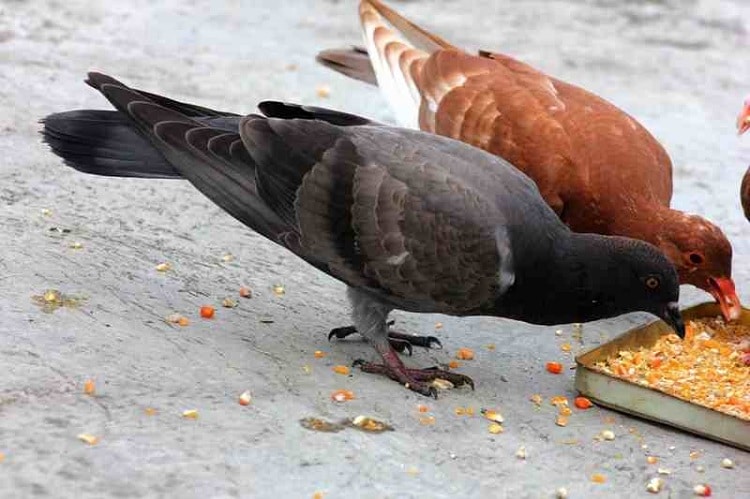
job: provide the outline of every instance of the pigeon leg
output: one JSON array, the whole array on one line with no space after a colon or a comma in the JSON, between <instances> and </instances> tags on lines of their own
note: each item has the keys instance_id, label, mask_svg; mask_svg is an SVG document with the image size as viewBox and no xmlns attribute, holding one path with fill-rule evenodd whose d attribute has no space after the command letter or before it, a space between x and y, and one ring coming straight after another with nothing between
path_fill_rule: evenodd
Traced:
<instances>
[{"instance_id":1,"label":"pigeon leg","mask_svg":"<svg viewBox=\"0 0 750 499\"><path fill-rule=\"evenodd\" d=\"M429 348L442 349L442 344L438 338L434 336L422 336L403 333L395 331L389 330L388 337L392 347L400 353L407 351L409 355L412 355L412 347L417 346L425 348ZM332 329L329 333L328 338L329 342L332 338L343 339L358 332L355 326L345 326ZM390 327L396 322L392 320L386 324Z\"/></svg>"},{"instance_id":2,"label":"pigeon leg","mask_svg":"<svg viewBox=\"0 0 750 499\"><path fill-rule=\"evenodd\" d=\"M437 389L429 383L436 378L443 378L449 380L455 385L469 384L473 389L473 381L465 376L435 368L423 369L408 369L400 359L389 341L386 319L390 310L388 306L376 300L368 294L349 287L349 297L353 307L354 321L358 330L373 346L383 360L383 364L370 363L359 360L354 363L365 372L385 375L405 386L411 390L427 396L437 397Z\"/></svg>"}]
</instances>

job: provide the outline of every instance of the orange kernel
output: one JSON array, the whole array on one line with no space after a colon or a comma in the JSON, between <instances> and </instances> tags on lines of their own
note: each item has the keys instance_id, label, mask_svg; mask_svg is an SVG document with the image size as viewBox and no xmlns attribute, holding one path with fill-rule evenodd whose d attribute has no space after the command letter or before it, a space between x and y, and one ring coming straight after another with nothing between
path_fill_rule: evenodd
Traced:
<instances>
[{"instance_id":1,"label":"orange kernel","mask_svg":"<svg viewBox=\"0 0 750 499\"><path fill-rule=\"evenodd\" d=\"M210 319L214 317L215 311L214 307L210 306L202 306L200 309L200 315L201 317L206 319Z\"/></svg>"},{"instance_id":2,"label":"orange kernel","mask_svg":"<svg viewBox=\"0 0 750 499\"><path fill-rule=\"evenodd\" d=\"M560 374L562 371L563 367L561 363L557 362L547 362L546 365L546 370L551 373L556 374Z\"/></svg>"}]
</instances>

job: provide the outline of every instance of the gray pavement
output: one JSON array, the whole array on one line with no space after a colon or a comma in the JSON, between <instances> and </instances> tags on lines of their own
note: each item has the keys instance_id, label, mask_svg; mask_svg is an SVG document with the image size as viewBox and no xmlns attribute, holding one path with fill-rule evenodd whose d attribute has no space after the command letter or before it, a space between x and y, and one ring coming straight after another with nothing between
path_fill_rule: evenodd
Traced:
<instances>
[{"instance_id":1,"label":"gray pavement","mask_svg":"<svg viewBox=\"0 0 750 499\"><path fill-rule=\"evenodd\" d=\"M7 0L0 2L0 389L0 497L312 497L317 490L326 497L552 497L557 487L566 487L571 497L647 497L646 484L660 466L671 470L660 497L690 497L695 483L709 483L718 498L750 497L749 454L600 408L574 413L567 428L555 426L553 406L534 407L531 394L574 396L572 370L556 377L543 371L546 360L572 361L559 347L572 339L570 325L559 338L554 329L489 318L464 319L395 314L401 328L429 334L440 320L444 351L417 352L408 362L419 367L448 362L459 347L472 347L478 356L460 369L477 381L477 390L448 390L435 402L409 392L387 380L354 372L349 378L332 372L330 367L372 354L359 340L327 344L326 331L349 321L343 286L245 229L184 182L102 179L69 170L39 142L37 120L48 113L76 108L107 108L104 99L81 82L88 69L105 71L134 86L216 108L250 113L259 99L274 98L330 106L388 121L392 118L377 91L328 72L314 63L316 50L359 42L355 1L112 1ZM490 48L513 54L555 75L598 92L637 117L665 144L675 163L675 207L706 215L723 227L735 246L735 278L744 301L750 300L750 226L742 217L736 192L750 156L750 138L737 139L732 123L743 97L750 92L750 6L739 1L506 1L394 2L394 6L462 46ZM334 420L361 414L378 417L396 428L378 436L353 430L321 434L302 428L297 420L309 415ZM574 352L593 346L649 318L637 315L585 325L582 345L573 340ZM492 436L483 418L454 415L456 407L497 407L505 417L505 433ZM49 287L86 300L45 314L31 298ZM219 305L243 284L252 288L255 296L231 310ZM330 392L340 388L353 390L357 399L340 405L330 401ZM191 318L187 328L167 324L163 318L175 312ZM196 313L203 303L218 307L214 320L201 320ZM683 305L705 300L707 295L685 287ZM417 404L427 404L435 424L421 425ZM593 439L603 428L615 431L615 441L598 442ZM96 397L83 394L83 382L91 377L96 383ZM100 437L92 447L76 439L81 432ZM245 408L236 399L246 389L254 400ZM315 92L322 83L332 88L328 99ZM188 408L199 412L197 421L180 417ZM529 452L526 461L513 456L522 444ZM173 270L161 274L153 267L170 261ZM276 297L270 287L283 283L286 295ZM606 476L604 485L589 481L594 472ZM721 468L722 458L732 458L735 470ZM645 455L659 456L659 465L646 464ZM312 356L317 349L328 352L322 360Z\"/></svg>"}]
</instances>

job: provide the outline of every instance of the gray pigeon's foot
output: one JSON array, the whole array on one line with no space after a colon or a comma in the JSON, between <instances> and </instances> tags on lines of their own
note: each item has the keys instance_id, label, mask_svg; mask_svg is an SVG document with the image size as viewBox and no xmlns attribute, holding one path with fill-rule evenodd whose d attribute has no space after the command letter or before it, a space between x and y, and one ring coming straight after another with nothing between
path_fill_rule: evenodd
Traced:
<instances>
[{"instance_id":1,"label":"gray pigeon's foot","mask_svg":"<svg viewBox=\"0 0 750 499\"><path fill-rule=\"evenodd\" d=\"M412 355L412 347L417 346L425 348L431 348L442 349L442 345L439 339L433 336L421 336L402 333L394 331L388 331L388 341L394 349L400 353L407 351L410 356ZM332 329L329 333L328 340L330 341L332 338L343 339L358 332L354 326L347 326ZM393 325L395 321L389 321L388 324L389 327Z\"/></svg>"},{"instance_id":2,"label":"gray pigeon's foot","mask_svg":"<svg viewBox=\"0 0 750 499\"><path fill-rule=\"evenodd\" d=\"M466 385L470 386L474 391L474 382L470 377L460 374L448 371L435 367L423 369L413 369L407 368L401 363L389 363L387 357L384 357L386 364L378 364L367 362L361 359L354 360L353 366L359 367L364 372L385 375L398 382L403 383L411 390L427 396L437 398L437 391L435 387L430 384L437 378L446 380L452 383L455 387Z\"/></svg>"}]
</instances>

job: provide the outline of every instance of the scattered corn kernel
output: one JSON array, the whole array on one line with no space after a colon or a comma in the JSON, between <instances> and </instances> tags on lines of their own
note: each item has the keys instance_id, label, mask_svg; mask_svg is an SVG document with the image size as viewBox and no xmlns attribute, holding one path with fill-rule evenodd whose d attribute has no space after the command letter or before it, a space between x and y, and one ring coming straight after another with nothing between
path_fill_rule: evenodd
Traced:
<instances>
[{"instance_id":1,"label":"scattered corn kernel","mask_svg":"<svg viewBox=\"0 0 750 499\"><path fill-rule=\"evenodd\" d=\"M461 348L457 351L456 356L456 358L460 360L473 360L474 358L474 351L468 348Z\"/></svg>"},{"instance_id":2,"label":"scattered corn kernel","mask_svg":"<svg viewBox=\"0 0 750 499\"><path fill-rule=\"evenodd\" d=\"M171 264L166 262L165 262L157 265L156 265L155 269L159 272L165 272L170 270L171 268Z\"/></svg>"},{"instance_id":3,"label":"scattered corn kernel","mask_svg":"<svg viewBox=\"0 0 750 499\"><path fill-rule=\"evenodd\" d=\"M52 212L50 209L44 208L42 209L41 210L41 214L44 216L51 216Z\"/></svg>"},{"instance_id":4,"label":"scattered corn kernel","mask_svg":"<svg viewBox=\"0 0 750 499\"><path fill-rule=\"evenodd\" d=\"M93 380L89 379L84 382L84 393L87 395L94 395L95 393L95 384Z\"/></svg>"},{"instance_id":5,"label":"scattered corn kernel","mask_svg":"<svg viewBox=\"0 0 750 499\"><path fill-rule=\"evenodd\" d=\"M421 404L417 406L417 411L421 413L425 413L429 411L429 408L425 405Z\"/></svg>"},{"instance_id":6,"label":"scattered corn kernel","mask_svg":"<svg viewBox=\"0 0 750 499\"><path fill-rule=\"evenodd\" d=\"M567 404L560 404L556 407L558 407L558 413L561 415L565 416L569 416L572 414L572 410L569 408Z\"/></svg>"},{"instance_id":7,"label":"scattered corn kernel","mask_svg":"<svg viewBox=\"0 0 750 499\"><path fill-rule=\"evenodd\" d=\"M430 384L434 387L440 390L448 390L454 388L454 384L451 382L447 380L440 378L435 378Z\"/></svg>"},{"instance_id":8,"label":"scattered corn kernel","mask_svg":"<svg viewBox=\"0 0 750 499\"><path fill-rule=\"evenodd\" d=\"M2 463L5 459L5 454L1 452L0 453L0 463Z\"/></svg>"},{"instance_id":9,"label":"scattered corn kernel","mask_svg":"<svg viewBox=\"0 0 750 499\"><path fill-rule=\"evenodd\" d=\"M721 465L723 468L730 469L734 468L734 463L731 459L727 458L725 458L721 461Z\"/></svg>"},{"instance_id":10,"label":"scattered corn kernel","mask_svg":"<svg viewBox=\"0 0 750 499\"><path fill-rule=\"evenodd\" d=\"M554 396L550 398L550 403L555 406L562 405L560 404L568 405L568 401L566 397L564 396Z\"/></svg>"},{"instance_id":11,"label":"scattered corn kernel","mask_svg":"<svg viewBox=\"0 0 750 499\"><path fill-rule=\"evenodd\" d=\"M525 446L520 446L514 455L518 458L524 460L527 458L527 452Z\"/></svg>"},{"instance_id":12,"label":"scattered corn kernel","mask_svg":"<svg viewBox=\"0 0 750 499\"><path fill-rule=\"evenodd\" d=\"M556 424L559 426L563 427L567 426L567 425L569 421L569 416L560 414L556 418Z\"/></svg>"},{"instance_id":13,"label":"scattered corn kernel","mask_svg":"<svg viewBox=\"0 0 750 499\"><path fill-rule=\"evenodd\" d=\"M419 423L426 426L429 425L434 425L437 419L433 416L421 416L419 419Z\"/></svg>"},{"instance_id":14,"label":"scattered corn kernel","mask_svg":"<svg viewBox=\"0 0 750 499\"><path fill-rule=\"evenodd\" d=\"M250 288L244 287L240 287L239 292L239 296L243 298L251 298L252 296L252 292Z\"/></svg>"},{"instance_id":15,"label":"scattered corn kernel","mask_svg":"<svg viewBox=\"0 0 750 499\"><path fill-rule=\"evenodd\" d=\"M460 363L458 361L454 360L452 361L450 361L448 365L450 369L456 369L460 367Z\"/></svg>"},{"instance_id":16,"label":"scattered corn kernel","mask_svg":"<svg viewBox=\"0 0 750 499\"><path fill-rule=\"evenodd\" d=\"M326 355L325 351L317 350L314 352L314 357L320 359L320 358L324 358Z\"/></svg>"},{"instance_id":17,"label":"scattered corn kernel","mask_svg":"<svg viewBox=\"0 0 750 499\"><path fill-rule=\"evenodd\" d=\"M303 365L302 368L303 372L305 372L305 374L310 374L312 371L311 367L308 365Z\"/></svg>"},{"instance_id":18,"label":"scattered corn kernel","mask_svg":"<svg viewBox=\"0 0 750 499\"><path fill-rule=\"evenodd\" d=\"M200 315L201 317L206 319L210 319L214 317L215 311L214 307L210 306L202 306L200 309Z\"/></svg>"},{"instance_id":19,"label":"scattered corn kernel","mask_svg":"<svg viewBox=\"0 0 750 499\"><path fill-rule=\"evenodd\" d=\"M489 351L494 351L496 349L496 345L494 344L489 344L484 347Z\"/></svg>"},{"instance_id":20,"label":"scattered corn kernel","mask_svg":"<svg viewBox=\"0 0 750 499\"><path fill-rule=\"evenodd\" d=\"M238 306L238 305L237 301L232 298L228 297L225 297L222 301L222 306L226 308L234 308Z\"/></svg>"},{"instance_id":21,"label":"scattered corn kernel","mask_svg":"<svg viewBox=\"0 0 750 499\"><path fill-rule=\"evenodd\" d=\"M557 362L547 362L545 366L547 371L554 374L559 374L561 373L563 368L561 363Z\"/></svg>"},{"instance_id":22,"label":"scattered corn kernel","mask_svg":"<svg viewBox=\"0 0 750 499\"><path fill-rule=\"evenodd\" d=\"M177 322L179 326L180 326L184 327L189 325L190 321L185 317L180 317Z\"/></svg>"},{"instance_id":23,"label":"scattered corn kernel","mask_svg":"<svg viewBox=\"0 0 750 499\"><path fill-rule=\"evenodd\" d=\"M689 454L690 459L693 460L694 460L699 458L701 454L699 451L691 451Z\"/></svg>"},{"instance_id":24,"label":"scattered corn kernel","mask_svg":"<svg viewBox=\"0 0 750 499\"><path fill-rule=\"evenodd\" d=\"M183 418L192 419L198 419L199 415L197 410L193 409L189 409L191 410L187 410L183 411L182 416Z\"/></svg>"},{"instance_id":25,"label":"scattered corn kernel","mask_svg":"<svg viewBox=\"0 0 750 499\"><path fill-rule=\"evenodd\" d=\"M705 497L709 497L712 495L712 491L709 485L705 484L698 484L693 487L693 491L696 496Z\"/></svg>"},{"instance_id":26,"label":"scattered corn kernel","mask_svg":"<svg viewBox=\"0 0 750 499\"><path fill-rule=\"evenodd\" d=\"M671 474L671 470L666 468L658 468L657 471L658 474L665 475L669 475Z\"/></svg>"},{"instance_id":27,"label":"scattered corn kernel","mask_svg":"<svg viewBox=\"0 0 750 499\"><path fill-rule=\"evenodd\" d=\"M435 329L438 330L443 328L443 324L442 322L438 322L436 323L435 324Z\"/></svg>"},{"instance_id":28,"label":"scattered corn kernel","mask_svg":"<svg viewBox=\"0 0 750 499\"><path fill-rule=\"evenodd\" d=\"M615 439L615 433L610 430L603 430L600 434L601 438L604 440L611 441Z\"/></svg>"},{"instance_id":29,"label":"scattered corn kernel","mask_svg":"<svg viewBox=\"0 0 750 499\"><path fill-rule=\"evenodd\" d=\"M650 455L646 457L646 460L648 464L653 464L651 465L658 463L658 458L654 456L650 456Z\"/></svg>"},{"instance_id":30,"label":"scattered corn kernel","mask_svg":"<svg viewBox=\"0 0 750 499\"><path fill-rule=\"evenodd\" d=\"M43 294L43 300L48 303L62 303L62 299L61 295L59 291L50 289L51 290L46 290Z\"/></svg>"},{"instance_id":31,"label":"scattered corn kernel","mask_svg":"<svg viewBox=\"0 0 750 499\"><path fill-rule=\"evenodd\" d=\"M704 466L700 465L697 465L696 467L696 471L700 473L703 473L705 470Z\"/></svg>"},{"instance_id":32,"label":"scattered corn kernel","mask_svg":"<svg viewBox=\"0 0 750 499\"><path fill-rule=\"evenodd\" d=\"M148 416L152 416L156 415L158 411L154 408L150 407L148 407L144 409L144 413Z\"/></svg>"},{"instance_id":33,"label":"scattered corn kernel","mask_svg":"<svg viewBox=\"0 0 750 499\"><path fill-rule=\"evenodd\" d=\"M99 438L90 434L82 433L78 435L77 434L77 438L82 441L89 445L95 445L99 442Z\"/></svg>"},{"instance_id":34,"label":"scattered corn kernel","mask_svg":"<svg viewBox=\"0 0 750 499\"><path fill-rule=\"evenodd\" d=\"M409 466L406 470L406 473L410 475L415 476L419 474L419 470L417 467L413 466Z\"/></svg>"},{"instance_id":35,"label":"scattered corn kernel","mask_svg":"<svg viewBox=\"0 0 750 499\"><path fill-rule=\"evenodd\" d=\"M454 413L458 416L461 416L465 414L465 408L461 407L457 407L454 409Z\"/></svg>"},{"instance_id":36,"label":"scattered corn kernel","mask_svg":"<svg viewBox=\"0 0 750 499\"><path fill-rule=\"evenodd\" d=\"M84 248L83 247L83 243L77 241L70 244L70 246L71 249L76 249L76 250Z\"/></svg>"},{"instance_id":37,"label":"scattered corn kernel","mask_svg":"<svg viewBox=\"0 0 750 499\"><path fill-rule=\"evenodd\" d=\"M494 434L499 434L504 432L504 428L500 424L496 423L493 423L488 426L488 429L489 433Z\"/></svg>"},{"instance_id":38,"label":"scattered corn kernel","mask_svg":"<svg viewBox=\"0 0 750 499\"><path fill-rule=\"evenodd\" d=\"M323 499L324 497L324 493L319 491L317 491L313 493L312 499Z\"/></svg>"},{"instance_id":39,"label":"scattered corn kernel","mask_svg":"<svg viewBox=\"0 0 750 499\"><path fill-rule=\"evenodd\" d=\"M278 297L285 295L285 288L283 285L279 284L275 284L272 288L272 292Z\"/></svg>"},{"instance_id":40,"label":"scattered corn kernel","mask_svg":"<svg viewBox=\"0 0 750 499\"><path fill-rule=\"evenodd\" d=\"M249 391L244 391L239 397L238 401L240 405L246 406L250 404L252 399L251 395Z\"/></svg>"},{"instance_id":41,"label":"scattered corn kernel","mask_svg":"<svg viewBox=\"0 0 750 499\"><path fill-rule=\"evenodd\" d=\"M504 418L500 412L492 409L481 409L481 413L486 420L492 421L496 423L504 423Z\"/></svg>"},{"instance_id":42,"label":"scattered corn kernel","mask_svg":"<svg viewBox=\"0 0 750 499\"><path fill-rule=\"evenodd\" d=\"M362 430L368 432L378 433L394 429L389 425L376 419L362 415L359 415L351 421L353 425Z\"/></svg>"},{"instance_id":43,"label":"scattered corn kernel","mask_svg":"<svg viewBox=\"0 0 750 499\"><path fill-rule=\"evenodd\" d=\"M349 390L341 389L334 391L331 395L331 399L337 402L343 402L353 400L355 397L353 392Z\"/></svg>"},{"instance_id":44,"label":"scattered corn kernel","mask_svg":"<svg viewBox=\"0 0 750 499\"><path fill-rule=\"evenodd\" d=\"M331 95L331 90L330 86L324 84L320 84L316 89L316 93L319 97L323 98L327 98Z\"/></svg>"},{"instance_id":45,"label":"scattered corn kernel","mask_svg":"<svg viewBox=\"0 0 750 499\"><path fill-rule=\"evenodd\" d=\"M574 403L575 407L579 409L584 410L591 408L593 404L588 398L581 396L574 398Z\"/></svg>"},{"instance_id":46,"label":"scattered corn kernel","mask_svg":"<svg viewBox=\"0 0 750 499\"><path fill-rule=\"evenodd\" d=\"M563 334L563 330L562 329L559 329L555 330L555 335L557 336L561 336Z\"/></svg>"},{"instance_id":47,"label":"scattered corn kernel","mask_svg":"<svg viewBox=\"0 0 750 499\"><path fill-rule=\"evenodd\" d=\"M570 352L572 348L570 344L571 343L563 343L560 348L564 352Z\"/></svg>"},{"instance_id":48,"label":"scattered corn kernel","mask_svg":"<svg viewBox=\"0 0 750 499\"><path fill-rule=\"evenodd\" d=\"M474 408L470 406L465 408L465 414L468 416L474 416Z\"/></svg>"},{"instance_id":49,"label":"scattered corn kernel","mask_svg":"<svg viewBox=\"0 0 750 499\"><path fill-rule=\"evenodd\" d=\"M596 473L591 476L591 481L594 483L602 484L606 482L606 480L607 480L605 475L598 473Z\"/></svg>"},{"instance_id":50,"label":"scattered corn kernel","mask_svg":"<svg viewBox=\"0 0 750 499\"><path fill-rule=\"evenodd\" d=\"M531 395L530 399L533 403L539 407L540 407L543 401L541 394L535 394Z\"/></svg>"},{"instance_id":51,"label":"scattered corn kernel","mask_svg":"<svg viewBox=\"0 0 750 499\"><path fill-rule=\"evenodd\" d=\"M568 492L566 488L565 487L561 487L556 490L556 499L567 499L568 497Z\"/></svg>"},{"instance_id":52,"label":"scattered corn kernel","mask_svg":"<svg viewBox=\"0 0 750 499\"><path fill-rule=\"evenodd\" d=\"M343 375L348 375L350 372L350 368L344 365L337 365L332 367L333 372Z\"/></svg>"},{"instance_id":53,"label":"scattered corn kernel","mask_svg":"<svg viewBox=\"0 0 750 499\"><path fill-rule=\"evenodd\" d=\"M230 254L224 254L221 258L222 261L226 263L231 262L235 259L234 255Z\"/></svg>"},{"instance_id":54,"label":"scattered corn kernel","mask_svg":"<svg viewBox=\"0 0 750 499\"><path fill-rule=\"evenodd\" d=\"M663 487L664 482L661 478L655 477L649 480L646 487L647 491L651 493L656 493L660 492Z\"/></svg>"}]
</instances>

